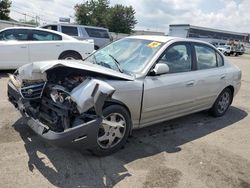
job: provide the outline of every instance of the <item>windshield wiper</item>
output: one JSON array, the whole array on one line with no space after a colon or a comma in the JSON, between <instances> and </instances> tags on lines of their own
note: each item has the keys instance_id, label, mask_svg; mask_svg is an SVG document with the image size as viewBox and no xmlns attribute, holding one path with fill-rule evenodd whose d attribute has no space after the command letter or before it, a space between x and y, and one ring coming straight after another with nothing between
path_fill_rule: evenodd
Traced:
<instances>
[{"instance_id":1,"label":"windshield wiper","mask_svg":"<svg viewBox=\"0 0 250 188\"><path fill-rule=\"evenodd\" d=\"M123 71L121 67L119 62L110 54L108 54L114 61L118 69L122 74L123 72Z\"/></svg>"}]
</instances>

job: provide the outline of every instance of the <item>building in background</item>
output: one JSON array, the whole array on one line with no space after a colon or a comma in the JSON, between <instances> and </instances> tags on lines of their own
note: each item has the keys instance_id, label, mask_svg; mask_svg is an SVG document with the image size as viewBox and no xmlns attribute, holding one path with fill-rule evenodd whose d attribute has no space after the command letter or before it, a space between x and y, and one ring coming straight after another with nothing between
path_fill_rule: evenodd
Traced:
<instances>
[{"instance_id":1,"label":"building in background","mask_svg":"<svg viewBox=\"0 0 250 188\"><path fill-rule=\"evenodd\" d=\"M166 33L157 31L149 30L134 30L133 36L134 35L166 35L164 34Z\"/></svg>"},{"instance_id":2,"label":"building in background","mask_svg":"<svg viewBox=\"0 0 250 188\"><path fill-rule=\"evenodd\" d=\"M247 33L243 33L228 31L221 30L203 27L195 26L188 24L175 24L173 25L169 25L169 35L172 36L187 38L192 38L205 41L214 44L220 44L234 42L238 42L249 43L249 34Z\"/></svg>"},{"instance_id":3,"label":"building in background","mask_svg":"<svg viewBox=\"0 0 250 188\"><path fill-rule=\"evenodd\" d=\"M166 35L164 34L166 33L157 31L145 30L134 30L132 34L128 34L118 33L110 32L111 35L114 41L119 39L133 35Z\"/></svg>"},{"instance_id":4,"label":"building in background","mask_svg":"<svg viewBox=\"0 0 250 188\"><path fill-rule=\"evenodd\" d=\"M0 30L8 27L36 27L35 25L27 24L14 21L12 21L0 20Z\"/></svg>"}]
</instances>

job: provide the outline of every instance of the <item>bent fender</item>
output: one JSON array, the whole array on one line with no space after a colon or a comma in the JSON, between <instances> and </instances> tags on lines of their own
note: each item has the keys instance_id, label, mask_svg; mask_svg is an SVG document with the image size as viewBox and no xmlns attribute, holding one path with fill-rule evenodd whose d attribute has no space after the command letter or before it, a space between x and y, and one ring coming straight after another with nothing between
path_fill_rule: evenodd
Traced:
<instances>
[{"instance_id":1,"label":"bent fender","mask_svg":"<svg viewBox=\"0 0 250 188\"><path fill-rule=\"evenodd\" d=\"M92 107L94 107L97 115L102 116L102 110L104 103L108 98L112 96L115 91L115 89L107 83L103 81L95 79L87 79L82 83L75 88L73 90L70 95L71 95L72 100L77 104L77 108L80 114L81 113L85 112L88 110Z\"/></svg>"}]
</instances>

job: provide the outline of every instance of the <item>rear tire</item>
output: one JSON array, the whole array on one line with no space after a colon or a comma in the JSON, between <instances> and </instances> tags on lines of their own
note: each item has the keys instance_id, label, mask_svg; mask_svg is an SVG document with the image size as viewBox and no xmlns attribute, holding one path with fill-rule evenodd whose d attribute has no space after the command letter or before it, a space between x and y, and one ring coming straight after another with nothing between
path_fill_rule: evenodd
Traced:
<instances>
[{"instance_id":1,"label":"rear tire","mask_svg":"<svg viewBox=\"0 0 250 188\"><path fill-rule=\"evenodd\" d=\"M104 156L109 155L117 151L123 147L126 143L126 141L129 135L132 125L132 123L130 115L128 111L123 106L119 105L111 105L103 109L103 117L104 115L106 121L109 122L113 122L113 125L117 125L117 127L102 123L99 128L99 131L97 137L97 145L96 147L91 149L91 152L95 155L100 156Z\"/></svg>"},{"instance_id":2,"label":"rear tire","mask_svg":"<svg viewBox=\"0 0 250 188\"><path fill-rule=\"evenodd\" d=\"M220 117L224 115L228 109L231 104L233 99L233 95L232 91L228 88L225 88L220 94L216 100L213 106L210 110L210 114L215 117Z\"/></svg>"},{"instance_id":3,"label":"rear tire","mask_svg":"<svg viewBox=\"0 0 250 188\"><path fill-rule=\"evenodd\" d=\"M81 60L82 58L80 54L76 52L67 52L63 54L59 57L59 59L72 60Z\"/></svg>"}]
</instances>

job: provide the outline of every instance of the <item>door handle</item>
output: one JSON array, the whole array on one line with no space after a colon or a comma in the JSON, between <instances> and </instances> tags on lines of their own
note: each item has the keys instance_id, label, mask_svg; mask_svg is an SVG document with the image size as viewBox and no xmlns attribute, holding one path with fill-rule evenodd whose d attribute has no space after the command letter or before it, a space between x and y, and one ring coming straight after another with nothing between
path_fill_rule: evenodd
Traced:
<instances>
[{"instance_id":1,"label":"door handle","mask_svg":"<svg viewBox=\"0 0 250 188\"><path fill-rule=\"evenodd\" d=\"M224 78L226 77L224 73L223 76L222 74L220 78L221 80L226 79Z\"/></svg>"},{"instance_id":2,"label":"door handle","mask_svg":"<svg viewBox=\"0 0 250 188\"><path fill-rule=\"evenodd\" d=\"M28 47L26 46L21 46L22 49L23 47L23 49Z\"/></svg>"},{"instance_id":3,"label":"door handle","mask_svg":"<svg viewBox=\"0 0 250 188\"><path fill-rule=\"evenodd\" d=\"M194 85L194 81L190 81L186 83L186 86L190 87L188 86L193 86Z\"/></svg>"},{"instance_id":4,"label":"door handle","mask_svg":"<svg viewBox=\"0 0 250 188\"><path fill-rule=\"evenodd\" d=\"M58 47L62 46L60 44L56 44L57 48Z\"/></svg>"}]
</instances>

